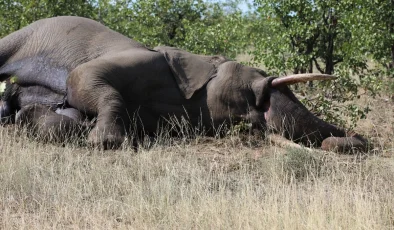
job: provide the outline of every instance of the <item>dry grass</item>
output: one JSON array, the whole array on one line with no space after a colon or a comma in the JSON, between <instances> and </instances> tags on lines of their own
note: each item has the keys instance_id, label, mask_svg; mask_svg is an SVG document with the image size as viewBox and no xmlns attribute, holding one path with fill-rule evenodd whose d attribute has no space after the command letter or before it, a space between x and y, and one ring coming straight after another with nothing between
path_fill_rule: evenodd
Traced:
<instances>
[{"instance_id":1,"label":"dry grass","mask_svg":"<svg viewBox=\"0 0 394 230\"><path fill-rule=\"evenodd\" d=\"M367 155L346 155L292 147L284 148L271 144L267 141L250 140L235 136L218 139L201 137L191 140L162 140L148 149L143 147L136 153L130 148L114 151L102 151L68 144L64 147L37 142L11 127L0 127L0 229L111 229L115 228L130 229L394 229L394 143L394 104L380 99L368 99L366 103L371 103L374 107L367 120L361 121L358 130L374 141L376 149Z\"/></svg>"}]
</instances>

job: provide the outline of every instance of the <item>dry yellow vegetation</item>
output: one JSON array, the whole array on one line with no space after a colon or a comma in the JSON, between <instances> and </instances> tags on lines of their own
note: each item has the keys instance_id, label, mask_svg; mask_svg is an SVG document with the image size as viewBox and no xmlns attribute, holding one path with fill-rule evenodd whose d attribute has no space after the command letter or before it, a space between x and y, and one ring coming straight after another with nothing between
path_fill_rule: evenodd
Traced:
<instances>
[{"instance_id":1,"label":"dry yellow vegetation","mask_svg":"<svg viewBox=\"0 0 394 230\"><path fill-rule=\"evenodd\" d=\"M101 151L69 143L64 146L40 143L12 126L0 127L0 229L210 229L394 229L394 102L381 96L377 99L365 99L360 103L370 103L373 109L366 120L360 121L357 131L365 135L374 142L376 148L367 154L343 155L298 147L283 147L266 140L251 139L235 135L219 139L203 137L191 139L172 139L162 138L148 148L141 148L136 152L130 147L115 151Z\"/></svg>"}]
</instances>

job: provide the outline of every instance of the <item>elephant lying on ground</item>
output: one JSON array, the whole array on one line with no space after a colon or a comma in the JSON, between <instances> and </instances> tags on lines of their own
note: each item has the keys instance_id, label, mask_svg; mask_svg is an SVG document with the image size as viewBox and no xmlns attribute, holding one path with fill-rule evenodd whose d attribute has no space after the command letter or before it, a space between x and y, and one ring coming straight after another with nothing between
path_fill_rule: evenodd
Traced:
<instances>
[{"instance_id":1,"label":"elephant lying on ground","mask_svg":"<svg viewBox=\"0 0 394 230\"><path fill-rule=\"evenodd\" d=\"M138 117L137 129L149 133L154 133L158 127L173 117L186 119L192 127L205 127L209 133L213 133L224 124L246 121L252 124L251 129L278 132L290 139L307 145L320 146L325 149L338 148L343 151L352 148L366 149L367 143L359 134L348 135L346 131L323 121L316 117L301 104L287 86L301 81L332 78L326 75L299 75L280 78L270 77L262 70L246 66L219 56L207 56L192 54L176 48L168 47L147 48L143 45L107 28L99 23L89 19L74 17L57 17L38 21L1 39L0 44L0 81L10 81L7 91L12 92L0 104L0 115L4 117L14 114L20 108L16 120L49 129L65 125L66 130L82 126L80 116L97 117L96 124L89 134L88 143L106 148L117 148L134 125L131 118ZM11 85L16 85L14 91Z\"/></svg>"},{"instance_id":2,"label":"elephant lying on ground","mask_svg":"<svg viewBox=\"0 0 394 230\"><path fill-rule=\"evenodd\" d=\"M5 90L1 98L0 105L0 123L4 124L9 123L17 123L28 127L33 133L38 135L41 139L50 141L57 140L61 142L71 137L76 137L81 133L89 129L91 125L87 122L86 122L82 113L74 108L64 108L63 103L59 104L60 101L64 100L64 96L51 93L51 91L46 88L39 86L21 86L7 82Z\"/></svg>"}]
</instances>

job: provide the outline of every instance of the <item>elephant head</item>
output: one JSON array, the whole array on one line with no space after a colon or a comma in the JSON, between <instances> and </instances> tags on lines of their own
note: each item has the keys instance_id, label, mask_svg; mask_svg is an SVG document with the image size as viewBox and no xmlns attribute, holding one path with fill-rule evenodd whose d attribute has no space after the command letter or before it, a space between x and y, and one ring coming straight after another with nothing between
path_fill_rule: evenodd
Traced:
<instances>
[{"instance_id":1,"label":"elephant head","mask_svg":"<svg viewBox=\"0 0 394 230\"><path fill-rule=\"evenodd\" d=\"M296 142L311 146L321 147L327 150L336 148L342 151L356 148L360 150L365 150L368 142L359 135L355 133L349 133L342 129L328 123L313 115L296 97L292 92L287 85L312 80L328 80L336 78L330 75L314 74L293 75L281 78L269 77L264 71L254 68L242 65L236 62L230 61L219 66L217 76L207 84L208 103L212 116L218 125L230 118L233 122L244 120L252 124L252 129L263 130L279 133Z\"/></svg>"}]
</instances>

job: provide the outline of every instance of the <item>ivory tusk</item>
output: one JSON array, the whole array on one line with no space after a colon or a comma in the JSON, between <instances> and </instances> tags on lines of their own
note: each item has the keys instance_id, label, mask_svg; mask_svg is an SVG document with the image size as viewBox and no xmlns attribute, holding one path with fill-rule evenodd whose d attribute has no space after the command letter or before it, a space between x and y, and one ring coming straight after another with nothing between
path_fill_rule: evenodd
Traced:
<instances>
[{"instance_id":1,"label":"ivory tusk","mask_svg":"<svg viewBox=\"0 0 394 230\"><path fill-rule=\"evenodd\" d=\"M291 75L274 79L271 83L272 88L273 87L276 87L284 85L288 85L295 84L300 82L304 82L316 80L333 80L337 78L336 76L325 74L316 74L310 73L308 74L299 74Z\"/></svg>"}]
</instances>

